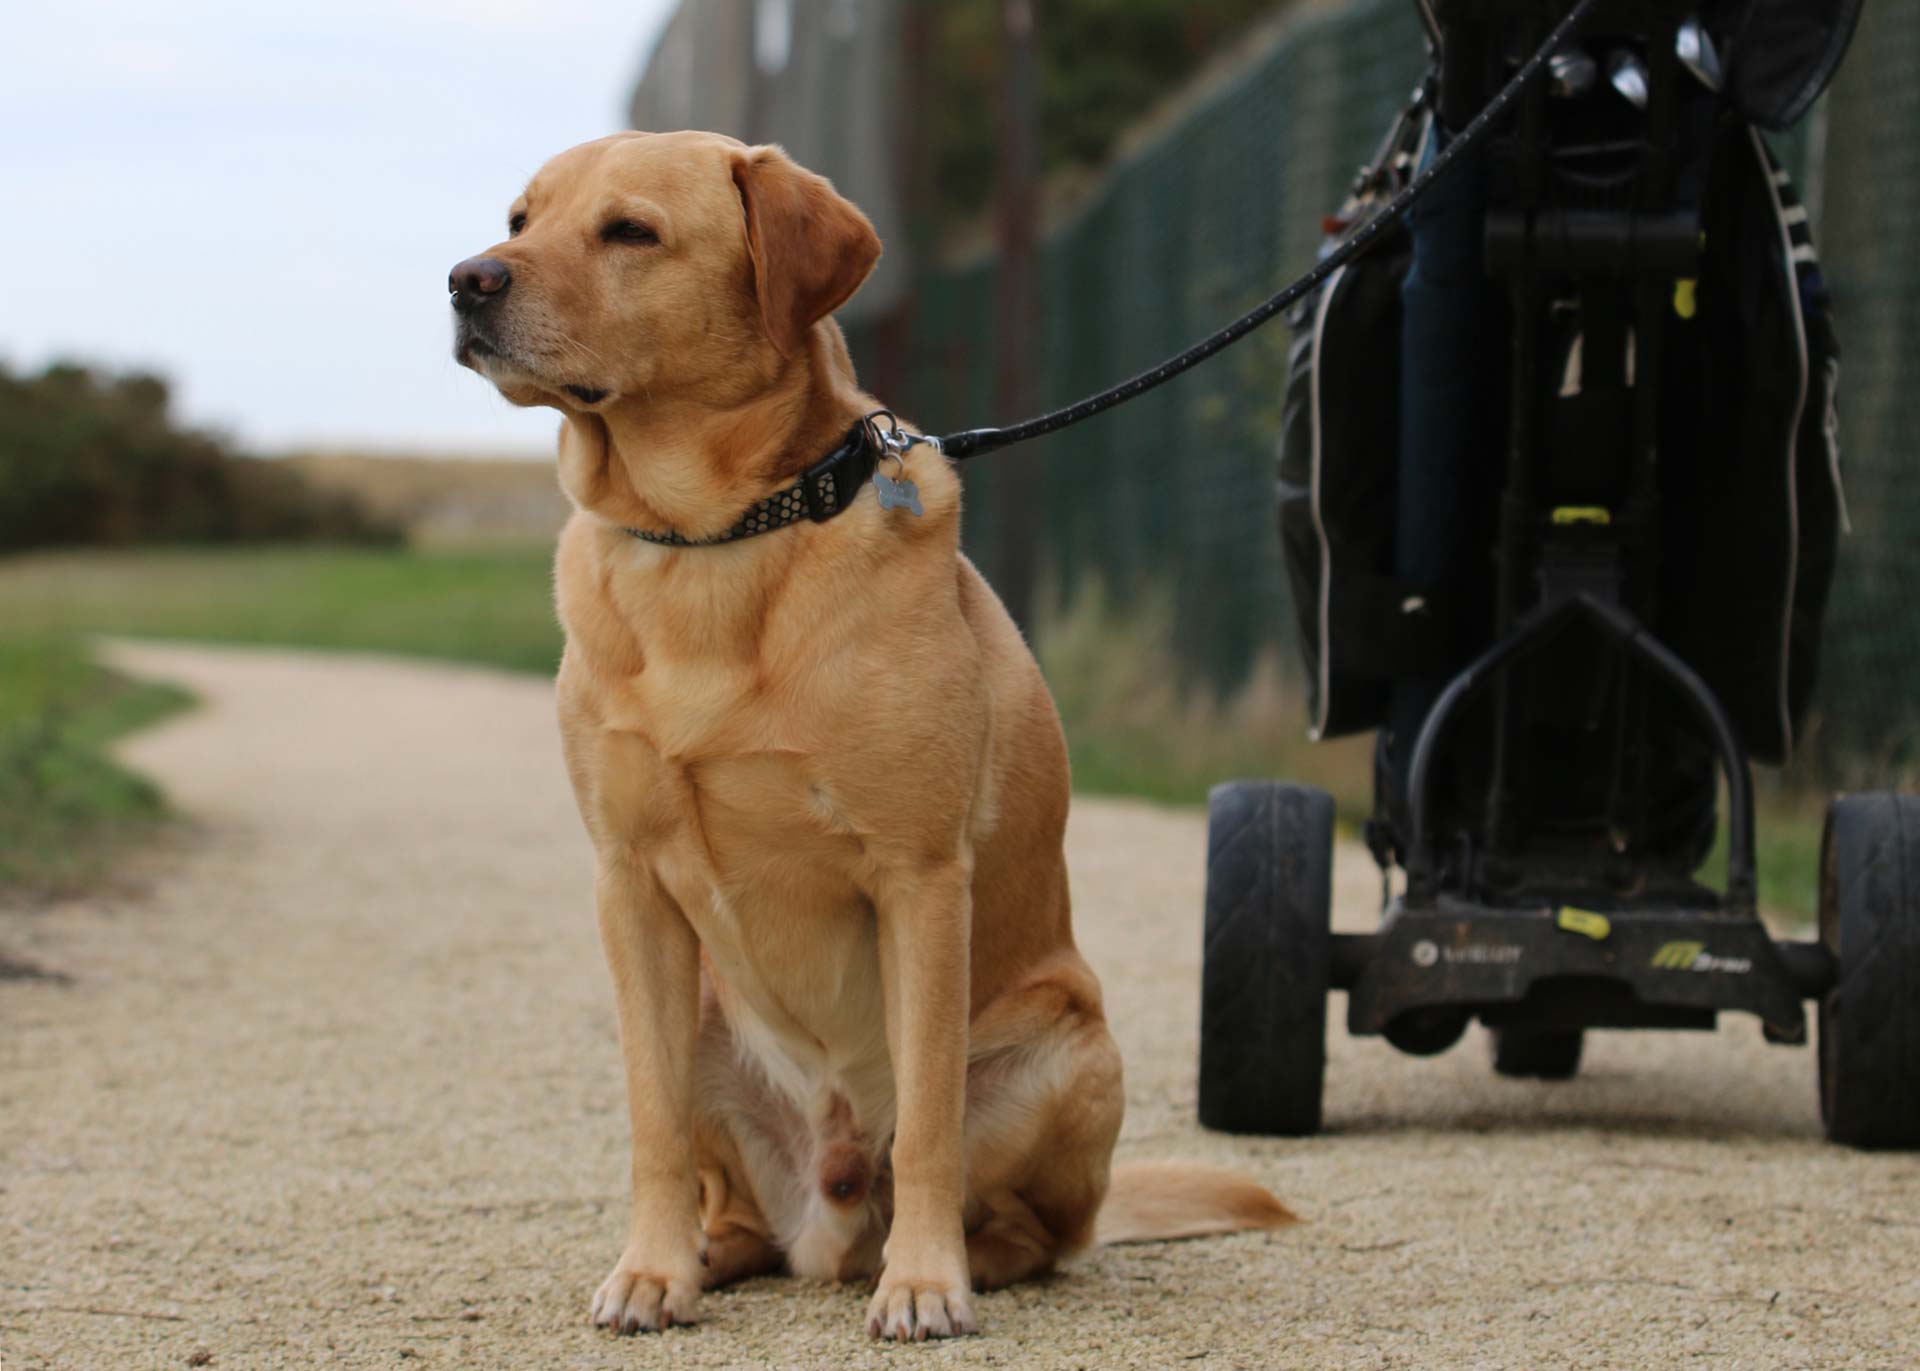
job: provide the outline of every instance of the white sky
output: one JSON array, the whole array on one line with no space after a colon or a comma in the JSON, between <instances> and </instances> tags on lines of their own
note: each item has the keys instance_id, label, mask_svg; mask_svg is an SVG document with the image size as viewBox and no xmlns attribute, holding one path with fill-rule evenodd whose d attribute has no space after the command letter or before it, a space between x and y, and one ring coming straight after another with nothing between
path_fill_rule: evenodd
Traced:
<instances>
[{"instance_id":1,"label":"white sky","mask_svg":"<svg viewBox=\"0 0 1920 1371\"><path fill-rule=\"evenodd\" d=\"M9 8L0 39L0 358L20 369L60 356L157 369L172 379L181 415L265 451L312 443L498 452L548 447L556 422L548 411L515 411L450 359L445 277L453 262L499 240L508 202L547 155L623 126L630 87L673 0L331 0L317 4L224 0L32 0Z\"/></svg>"}]
</instances>

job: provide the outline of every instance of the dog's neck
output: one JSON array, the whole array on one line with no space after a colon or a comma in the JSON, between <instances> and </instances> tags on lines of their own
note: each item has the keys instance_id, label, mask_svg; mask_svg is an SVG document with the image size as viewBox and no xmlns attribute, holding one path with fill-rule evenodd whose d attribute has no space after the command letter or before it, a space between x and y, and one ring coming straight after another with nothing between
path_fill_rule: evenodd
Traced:
<instances>
[{"instance_id":1,"label":"dog's neck","mask_svg":"<svg viewBox=\"0 0 1920 1371\"><path fill-rule=\"evenodd\" d=\"M747 507L786 485L831 450L870 403L855 389L841 342L826 323L813 329L804 347L780 364L771 382L746 399L718 406L703 401L635 399L616 404L605 413L569 413L560 436L560 480L577 506L614 526L673 532L697 541L729 527Z\"/></svg>"},{"instance_id":2,"label":"dog's neck","mask_svg":"<svg viewBox=\"0 0 1920 1371\"><path fill-rule=\"evenodd\" d=\"M810 345L787 360L778 377L746 402L727 408L688 404L623 407L608 415L570 415L560 434L561 483L581 510L563 532L558 553L560 604L574 669L613 682L636 680L651 661L732 672L759 660L769 636L805 631L805 625L775 612L787 587L818 584L831 561L822 544L844 542L854 518L811 524L719 548L675 548L635 539L626 529L673 530L694 539L728 527L747 506L786 485L831 449L874 402L856 389L840 335L818 325Z\"/></svg>"}]
</instances>

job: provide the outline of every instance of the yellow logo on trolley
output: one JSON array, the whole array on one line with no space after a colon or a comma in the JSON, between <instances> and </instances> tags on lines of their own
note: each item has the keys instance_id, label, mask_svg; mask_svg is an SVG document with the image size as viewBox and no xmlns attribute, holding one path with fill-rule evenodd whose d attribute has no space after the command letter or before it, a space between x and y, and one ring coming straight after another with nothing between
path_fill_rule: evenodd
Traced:
<instances>
[{"instance_id":1,"label":"yellow logo on trolley","mask_svg":"<svg viewBox=\"0 0 1920 1371\"><path fill-rule=\"evenodd\" d=\"M1743 975L1752 971L1753 962L1750 957L1712 954L1707 951L1703 942L1686 940L1677 940L1662 944L1654 953L1650 963L1653 968L1701 973L1723 973Z\"/></svg>"},{"instance_id":2,"label":"yellow logo on trolley","mask_svg":"<svg viewBox=\"0 0 1920 1371\"><path fill-rule=\"evenodd\" d=\"M1674 970L1691 970L1705 949L1704 943L1697 941L1671 941L1659 946L1651 960L1651 965L1656 968Z\"/></svg>"}]
</instances>

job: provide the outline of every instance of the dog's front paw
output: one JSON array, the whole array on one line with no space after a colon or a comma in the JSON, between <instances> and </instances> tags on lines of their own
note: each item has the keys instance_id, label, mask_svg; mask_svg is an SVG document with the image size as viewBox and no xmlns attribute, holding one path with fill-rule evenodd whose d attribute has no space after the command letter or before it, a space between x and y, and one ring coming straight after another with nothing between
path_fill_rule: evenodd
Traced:
<instances>
[{"instance_id":1,"label":"dog's front paw","mask_svg":"<svg viewBox=\"0 0 1920 1371\"><path fill-rule=\"evenodd\" d=\"M596 1292L591 1305L591 1322L623 1334L664 1330L676 1324L688 1324L698 1321L700 1285L697 1275L690 1280L666 1275L649 1269L628 1250Z\"/></svg>"},{"instance_id":2,"label":"dog's front paw","mask_svg":"<svg viewBox=\"0 0 1920 1371\"><path fill-rule=\"evenodd\" d=\"M957 1279L919 1279L895 1275L891 1267L883 1272L877 1289L870 1302L867 1317L867 1330L872 1337L898 1341L918 1341L972 1334L977 1330L968 1281L963 1271Z\"/></svg>"}]
</instances>

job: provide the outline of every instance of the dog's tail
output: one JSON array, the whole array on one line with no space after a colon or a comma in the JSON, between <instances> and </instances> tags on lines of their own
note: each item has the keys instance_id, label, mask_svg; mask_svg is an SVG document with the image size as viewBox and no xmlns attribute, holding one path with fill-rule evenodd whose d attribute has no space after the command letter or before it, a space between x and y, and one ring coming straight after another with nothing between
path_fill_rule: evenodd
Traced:
<instances>
[{"instance_id":1,"label":"dog's tail","mask_svg":"<svg viewBox=\"0 0 1920 1371\"><path fill-rule=\"evenodd\" d=\"M1094 1243L1100 1245L1184 1238L1254 1229L1271 1229L1297 1223L1299 1218L1266 1189L1234 1173L1201 1164L1173 1162L1147 1162L1115 1165L1110 1188L1096 1220Z\"/></svg>"}]
</instances>

